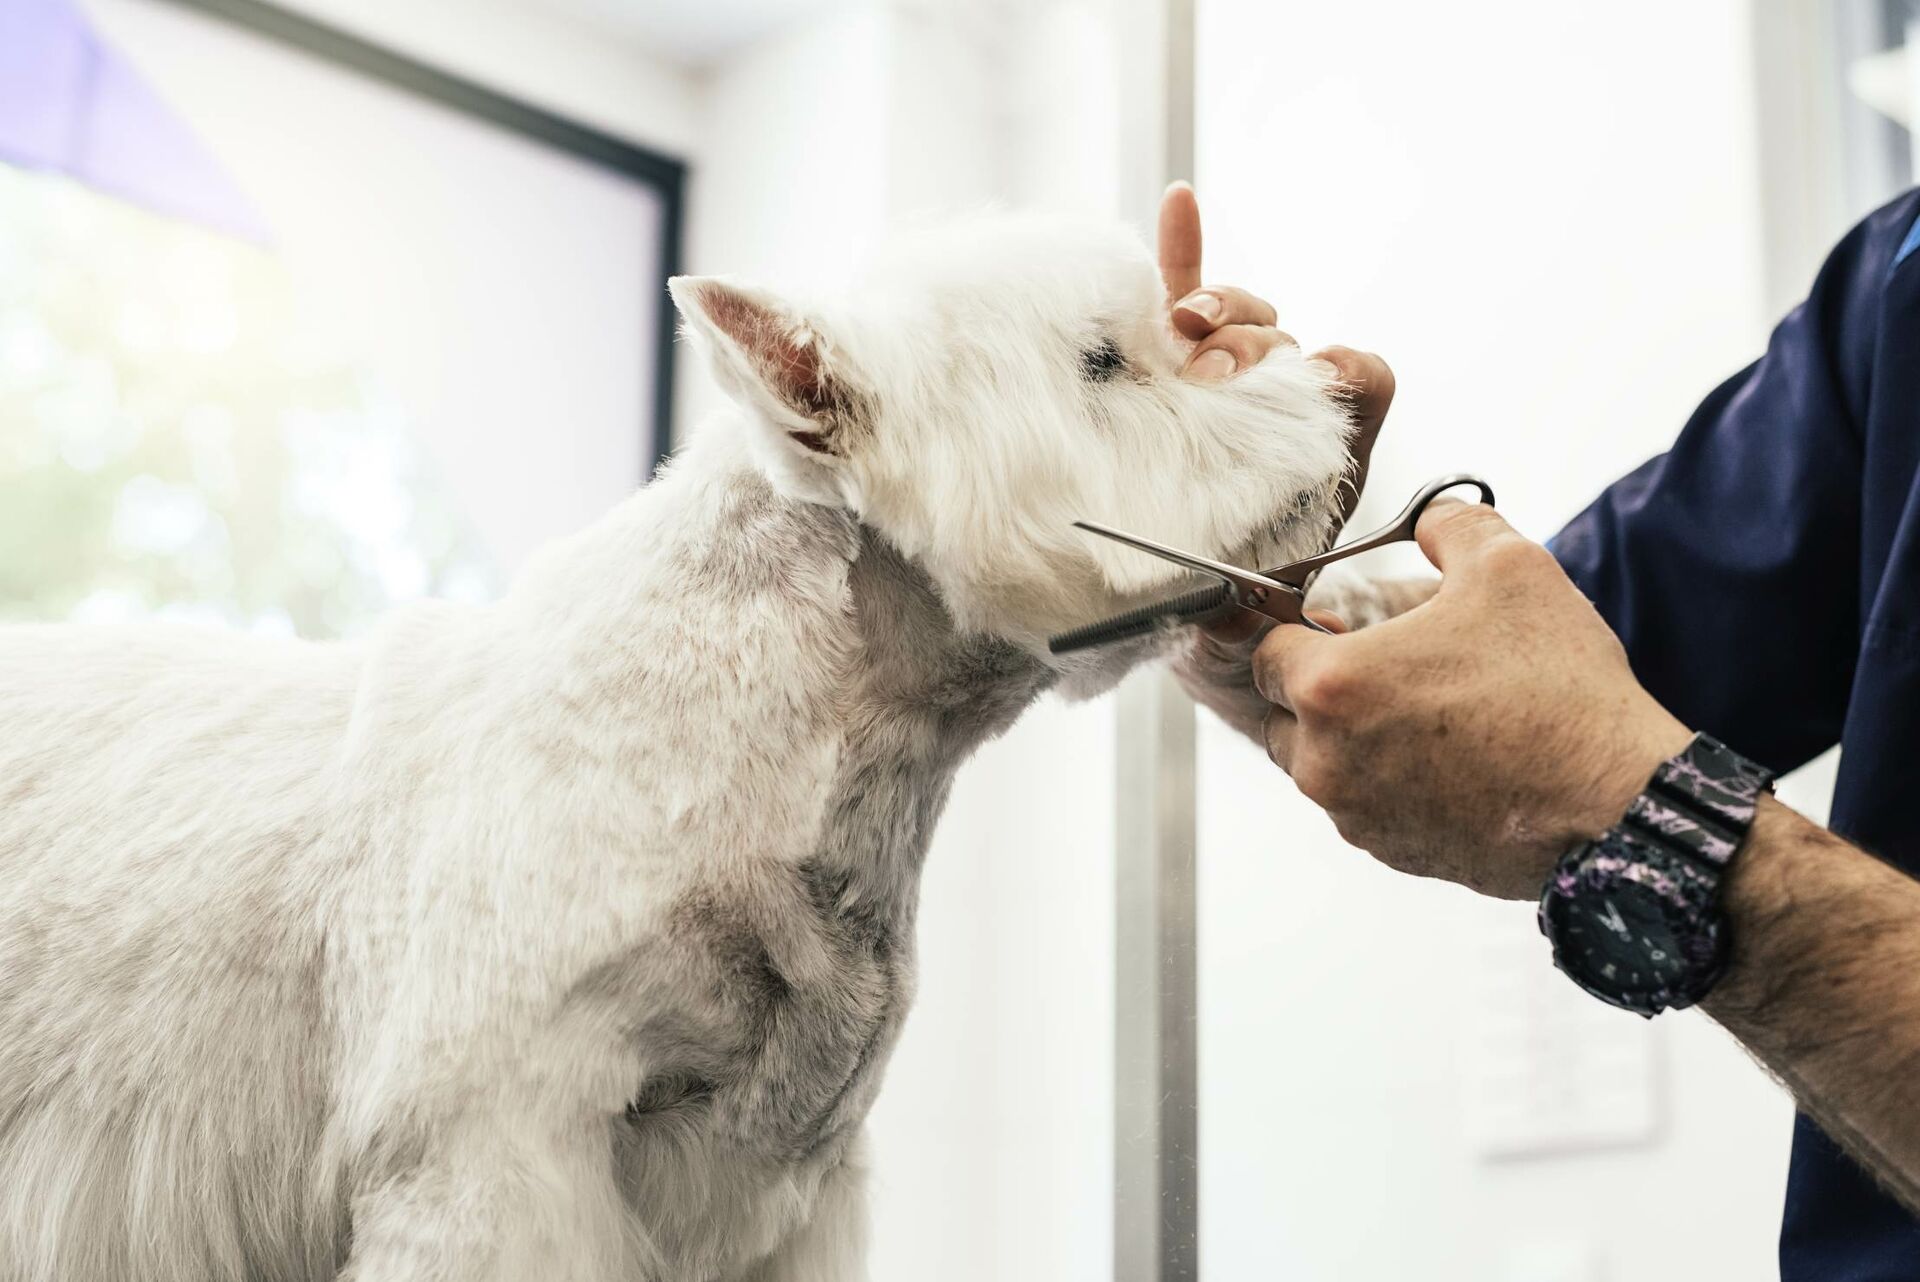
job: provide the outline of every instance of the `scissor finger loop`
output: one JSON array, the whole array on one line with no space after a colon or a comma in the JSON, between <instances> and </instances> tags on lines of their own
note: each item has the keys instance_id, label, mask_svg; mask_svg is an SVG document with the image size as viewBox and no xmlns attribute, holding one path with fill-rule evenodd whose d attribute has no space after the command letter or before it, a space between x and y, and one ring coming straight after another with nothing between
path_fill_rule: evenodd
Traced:
<instances>
[{"instance_id":1,"label":"scissor finger loop","mask_svg":"<svg viewBox=\"0 0 1920 1282\"><path fill-rule=\"evenodd\" d=\"M1471 485L1479 492L1481 502L1491 506L1495 502L1492 488L1484 479L1470 474L1453 474L1430 481L1416 492L1401 513L1384 527L1313 556L1264 572L1267 577L1290 582L1304 589L1310 583L1312 576L1325 566L1384 545L1413 540L1419 519L1429 505L1447 491Z\"/></svg>"}]
</instances>

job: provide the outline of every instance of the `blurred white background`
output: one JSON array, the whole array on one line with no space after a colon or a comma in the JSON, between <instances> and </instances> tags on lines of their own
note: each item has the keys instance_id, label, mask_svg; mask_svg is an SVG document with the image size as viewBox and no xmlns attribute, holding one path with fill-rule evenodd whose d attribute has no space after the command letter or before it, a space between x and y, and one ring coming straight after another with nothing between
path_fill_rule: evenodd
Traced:
<instances>
[{"instance_id":1,"label":"blurred white background","mask_svg":"<svg viewBox=\"0 0 1920 1282\"><path fill-rule=\"evenodd\" d=\"M1400 390L1361 523L1438 471L1481 470L1521 528L1544 539L1610 479L1666 445L1700 396L1759 352L1771 319L1803 290L1825 245L1907 173L1889 123L1857 102L1848 77L1889 111L1904 111L1904 63L1853 64L1882 44L1883 6L1768 0L1592 3L1197 0L1196 177L1209 226L1209 277L1265 292L1301 341L1372 347L1395 364ZM1394 878L1346 847L1256 750L1207 723L1200 736L1202 1258L1205 1277L1565 1282L1769 1276L1791 1109L1733 1045L1692 1014L1648 1026L1590 1006L1553 974L1525 911ZM293 9L689 163L686 270L829 280L892 226L993 201L1150 218L1164 116L1154 0L286 0ZM587 522L641 478L640 409L624 360L650 340L634 293L654 216L595 175L423 112L400 113L350 78L155 0L85 0L84 7L244 178L322 312L365 297L370 261L386 283L369 313L333 315L400 399L503 575L537 543ZM926 870L920 997L873 1120L875 1278L935 1282L1112 1277L1113 707L1047 704L966 768ZM392 182L372 205L330 197L325 177L339 147L388 157ZM716 402L703 373L682 359L676 422L685 435ZM1803 804L1822 810L1819 770L1796 783Z\"/></svg>"},{"instance_id":2,"label":"blurred white background","mask_svg":"<svg viewBox=\"0 0 1920 1282\"><path fill-rule=\"evenodd\" d=\"M1502 0L1438 7L1369 0L1322 6L1211 0L1200 5L1198 179L1213 210L1213 273L1263 286L1307 344L1341 341L1386 353L1400 385L1359 528L1390 515L1422 478L1457 469L1484 473L1521 530L1544 540L1610 480L1665 447L1704 392L1759 353L1769 327L1768 234L1762 96L1793 88L1757 60L1753 7L1739 1L1542 5ZM1494 904L1447 885L1398 878L1356 853L1249 748L1209 721L1200 742L1202 1273L1319 1278L1626 1279L1771 1276L1792 1109L1736 1045L1695 1012L1647 1024L1599 1006L1552 972L1528 905ZM1779 250L1803 291L1823 244ZM1795 782L1801 802L1824 814L1823 770ZM1844 212L1814 238L1837 238Z\"/></svg>"}]
</instances>

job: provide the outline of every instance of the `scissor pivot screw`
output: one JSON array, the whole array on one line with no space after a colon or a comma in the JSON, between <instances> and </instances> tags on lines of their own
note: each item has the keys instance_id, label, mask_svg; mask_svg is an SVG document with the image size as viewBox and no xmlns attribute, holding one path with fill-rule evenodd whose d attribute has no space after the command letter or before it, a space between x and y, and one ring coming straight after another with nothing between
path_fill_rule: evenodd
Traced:
<instances>
[{"instance_id":1,"label":"scissor pivot screw","mask_svg":"<svg viewBox=\"0 0 1920 1282\"><path fill-rule=\"evenodd\" d=\"M1267 601L1269 595L1267 589L1260 587L1255 587L1246 591L1244 599L1246 604L1255 607L1262 605Z\"/></svg>"}]
</instances>

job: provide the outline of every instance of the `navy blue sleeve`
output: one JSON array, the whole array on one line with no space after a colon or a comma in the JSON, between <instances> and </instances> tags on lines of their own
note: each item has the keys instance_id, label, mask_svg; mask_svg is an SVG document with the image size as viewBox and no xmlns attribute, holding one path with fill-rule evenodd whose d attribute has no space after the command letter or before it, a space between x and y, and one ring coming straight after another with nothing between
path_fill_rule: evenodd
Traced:
<instances>
[{"instance_id":1,"label":"navy blue sleeve","mask_svg":"<svg viewBox=\"0 0 1920 1282\"><path fill-rule=\"evenodd\" d=\"M1715 389L1689 420L1672 449L1616 482L1549 543L1554 554L1623 640L1639 680L1676 716L1778 771L1796 767L1838 741L1857 653L1860 624L1860 543L1865 421L1883 287L1920 205L1917 191L1884 208L1857 227L1831 254L1806 301L1777 326L1764 357Z\"/></svg>"}]
</instances>

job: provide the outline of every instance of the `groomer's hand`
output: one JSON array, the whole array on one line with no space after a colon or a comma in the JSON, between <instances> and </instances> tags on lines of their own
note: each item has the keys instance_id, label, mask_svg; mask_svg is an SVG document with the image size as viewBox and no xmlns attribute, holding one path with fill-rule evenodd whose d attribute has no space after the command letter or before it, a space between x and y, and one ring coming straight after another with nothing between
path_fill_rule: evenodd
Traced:
<instances>
[{"instance_id":1,"label":"groomer's hand","mask_svg":"<svg viewBox=\"0 0 1920 1282\"><path fill-rule=\"evenodd\" d=\"M1194 344L1182 374L1197 381L1220 381L1251 367L1280 345L1299 346L1293 337L1277 327L1277 313L1269 302L1234 286L1202 284L1203 239L1197 199L1191 185L1175 182L1164 194L1158 220L1158 256L1176 331ZM1337 346L1316 351L1310 358L1328 363L1349 398L1355 424L1354 455L1357 470L1346 507L1347 515L1358 498L1372 450L1396 389L1391 370L1378 355Z\"/></svg>"},{"instance_id":2,"label":"groomer's hand","mask_svg":"<svg viewBox=\"0 0 1920 1282\"><path fill-rule=\"evenodd\" d=\"M1449 502L1430 507L1417 528L1419 545L1444 576L1434 597L1394 619L1346 635L1324 635L1295 625L1277 628L1261 643L1254 660L1255 683L1274 707L1264 726L1269 753L1307 796L1327 810L1345 839L1400 871L1451 880L1492 896L1536 898L1553 863L1566 848L1615 824L1660 762L1686 745L1691 734L1638 684L1614 635L1545 549L1519 536L1491 507Z\"/></svg>"},{"instance_id":3,"label":"groomer's hand","mask_svg":"<svg viewBox=\"0 0 1920 1282\"><path fill-rule=\"evenodd\" d=\"M1220 381L1255 365L1279 345L1298 346L1293 337L1277 327L1277 314L1271 303L1233 286L1203 285L1201 221L1195 193L1189 184L1175 183L1164 194L1158 221L1158 255L1176 332L1194 343L1182 373L1197 381ZM1258 739L1268 705L1252 686L1251 663L1254 645L1270 625L1251 613L1238 613L1213 629L1196 634L1191 650L1174 663L1174 672L1191 696L1248 737ZM1379 356L1345 347L1328 347L1312 355L1332 366L1337 382L1347 393L1355 425L1353 484L1344 493L1343 521L1360 497L1372 450L1395 394L1393 372Z\"/></svg>"}]
</instances>

